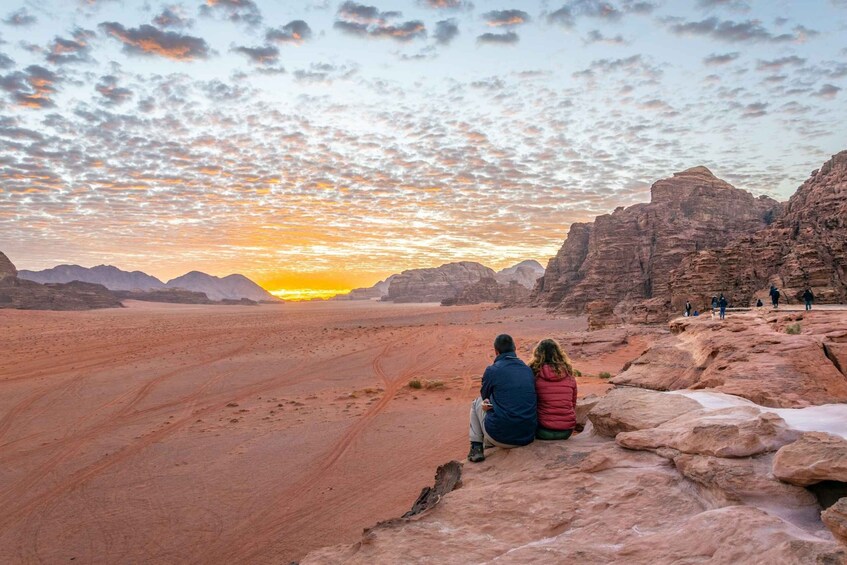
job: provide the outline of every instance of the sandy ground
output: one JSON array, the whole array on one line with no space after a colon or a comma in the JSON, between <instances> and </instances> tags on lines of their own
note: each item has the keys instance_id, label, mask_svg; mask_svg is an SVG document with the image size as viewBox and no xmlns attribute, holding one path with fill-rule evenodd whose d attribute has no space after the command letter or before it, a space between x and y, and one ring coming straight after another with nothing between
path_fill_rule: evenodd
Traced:
<instances>
[{"instance_id":1,"label":"sandy ground","mask_svg":"<svg viewBox=\"0 0 847 565\"><path fill-rule=\"evenodd\" d=\"M538 339L584 329L585 320L557 318L536 310L330 302L240 307L170 305L129 302L127 309L72 313L0 311L0 562L289 563L315 547L357 541L363 528L406 511L441 462L466 456L468 402L477 395L481 372L492 359L491 341L504 330L516 337L522 358ZM626 361L640 354L645 345L636 337L575 363L586 373L617 372ZM596 377L580 378L580 395L606 391L605 381ZM416 391L407 385L413 377L436 385Z\"/></svg>"}]
</instances>

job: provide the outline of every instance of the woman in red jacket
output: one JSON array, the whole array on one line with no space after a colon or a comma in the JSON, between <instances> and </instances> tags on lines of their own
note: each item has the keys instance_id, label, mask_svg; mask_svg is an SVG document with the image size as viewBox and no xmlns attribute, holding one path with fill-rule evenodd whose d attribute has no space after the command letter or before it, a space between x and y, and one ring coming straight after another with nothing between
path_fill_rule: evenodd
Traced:
<instances>
[{"instance_id":1,"label":"woman in red jacket","mask_svg":"<svg viewBox=\"0 0 847 565\"><path fill-rule=\"evenodd\" d=\"M536 437L545 440L564 440L570 437L576 425L576 416L575 411L577 396L577 384L573 374L573 368L570 360L555 340L545 339L536 346L530 366L536 377L535 383L537 396L538 426Z\"/></svg>"}]
</instances>

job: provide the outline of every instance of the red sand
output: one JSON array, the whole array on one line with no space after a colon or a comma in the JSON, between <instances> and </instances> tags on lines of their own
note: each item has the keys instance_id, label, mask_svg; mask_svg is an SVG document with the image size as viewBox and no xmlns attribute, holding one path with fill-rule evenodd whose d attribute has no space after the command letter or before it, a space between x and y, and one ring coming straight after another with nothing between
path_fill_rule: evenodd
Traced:
<instances>
[{"instance_id":1,"label":"red sand","mask_svg":"<svg viewBox=\"0 0 847 565\"><path fill-rule=\"evenodd\" d=\"M442 462L466 456L468 401L477 395L480 373L490 361L493 336L506 330L517 338L520 353L541 338L584 328L584 320L555 318L537 310L497 310L490 306L456 307L329 302L252 307L190 306L130 302L127 309L72 313L0 311L0 509L0 562L194 562L213 563L256 562L288 563L318 546L356 541L363 528L405 512ZM582 370L614 372L641 351L637 343L602 357L575 361ZM582 378L580 395L607 389L604 380ZM412 378L443 382L443 388L412 390L407 385Z\"/></svg>"}]
</instances>

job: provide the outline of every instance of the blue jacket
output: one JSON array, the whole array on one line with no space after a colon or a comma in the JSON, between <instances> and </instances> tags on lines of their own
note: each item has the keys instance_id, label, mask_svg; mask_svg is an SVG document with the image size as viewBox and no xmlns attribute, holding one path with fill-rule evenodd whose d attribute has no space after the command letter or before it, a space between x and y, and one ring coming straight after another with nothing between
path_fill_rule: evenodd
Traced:
<instances>
[{"instance_id":1,"label":"blue jacket","mask_svg":"<svg viewBox=\"0 0 847 565\"><path fill-rule=\"evenodd\" d=\"M531 369L512 352L499 354L492 365L487 367L483 375L480 393L483 399L488 398L494 407L486 413L484 423L485 431L490 437L500 443L512 445L527 445L534 440L537 423L537 401L534 375Z\"/></svg>"}]
</instances>

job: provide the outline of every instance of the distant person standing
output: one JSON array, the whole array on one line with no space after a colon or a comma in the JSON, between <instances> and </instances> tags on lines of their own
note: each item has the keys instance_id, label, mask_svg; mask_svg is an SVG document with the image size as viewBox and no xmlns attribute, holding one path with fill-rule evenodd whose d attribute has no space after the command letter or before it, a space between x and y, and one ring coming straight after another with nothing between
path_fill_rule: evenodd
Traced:
<instances>
[{"instance_id":1,"label":"distant person standing","mask_svg":"<svg viewBox=\"0 0 847 565\"><path fill-rule=\"evenodd\" d=\"M759 309L763 307L763 303L761 299L762 298L758 298L756 304L756 308Z\"/></svg>"},{"instance_id":2,"label":"distant person standing","mask_svg":"<svg viewBox=\"0 0 847 565\"><path fill-rule=\"evenodd\" d=\"M721 293L719 300L720 315L720 319L725 319L725 315L727 306L728 306L728 302L724 295L722 294Z\"/></svg>"},{"instance_id":3,"label":"distant person standing","mask_svg":"<svg viewBox=\"0 0 847 565\"><path fill-rule=\"evenodd\" d=\"M712 299L711 300L711 310L712 318L716 317L715 316L716 311L718 307L718 301L719 303L718 297L713 295Z\"/></svg>"},{"instance_id":4,"label":"distant person standing","mask_svg":"<svg viewBox=\"0 0 847 565\"><path fill-rule=\"evenodd\" d=\"M778 289L772 284L769 292L772 302L773 308L778 310L780 294Z\"/></svg>"},{"instance_id":5,"label":"distant person standing","mask_svg":"<svg viewBox=\"0 0 847 565\"><path fill-rule=\"evenodd\" d=\"M690 301L686 301L685 308L685 317L690 317L691 315L692 307Z\"/></svg>"},{"instance_id":6,"label":"distant person standing","mask_svg":"<svg viewBox=\"0 0 847 565\"><path fill-rule=\"evenodd\" d=\"M803 294L803 298L805 303L805 310L812 310L812 303L814 299L814 296L810 288L807 288Z\"/></svg>"}]
</instances>

